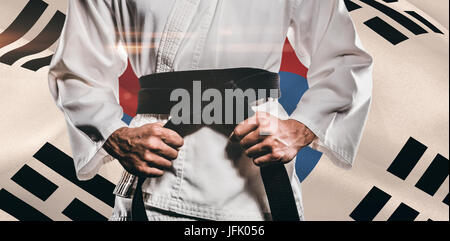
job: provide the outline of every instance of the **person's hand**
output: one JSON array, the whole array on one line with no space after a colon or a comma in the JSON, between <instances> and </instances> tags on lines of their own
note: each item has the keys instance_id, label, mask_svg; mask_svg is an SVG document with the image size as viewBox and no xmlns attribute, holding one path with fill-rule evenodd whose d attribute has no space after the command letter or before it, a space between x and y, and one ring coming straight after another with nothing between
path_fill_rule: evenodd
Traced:
<instances>
[{"instance_id":1,"label":"person's hand","mask_svg":"<svg viewBox=\"0 0 450 241\"><path fill-rule=\"evenodd\" d=\"M230 140L235 142L238 141L248 157L254 158L253 162L257 165L261 165L276 162L288 163L295 157L300 149L310 144L316 137L314 133L303 124L295 120L281 120L265 112L257 112L254 116L239 124L235 129L230 138Z\"/></svg>"},{"instance_id":2,"label":"person's hand","mask_svg":"<svg viewBox=\"0 0 450 241\"><path fill-rule=\"evenodd\" d=\"M108 138L103 147L112 157L116 158L127 171L135 175L149 177L159 177L172 167L172 160L176 159L178 155L178 150L183 144L183 138L173 131L163 127L163 123L154 123L135 128L124 127L117 130Z\"/></svg>"}]
</instances>

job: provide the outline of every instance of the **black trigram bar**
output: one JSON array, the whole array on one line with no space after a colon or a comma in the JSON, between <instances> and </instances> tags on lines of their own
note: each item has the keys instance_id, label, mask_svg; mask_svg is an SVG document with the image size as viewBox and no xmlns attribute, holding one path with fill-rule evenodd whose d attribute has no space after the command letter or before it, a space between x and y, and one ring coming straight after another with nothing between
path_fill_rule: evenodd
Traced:
<instances>
[{"instance_id":1,"label":"black trigram bar","mask_svg":"<svg viewBox=\"0 0 450 241\"><path fill-rule=\"evenodd\" d=\"M406 11L406 13L407 13L421 22L429 28L434 32L436 33L443 34L437 27L420 15L417 12L413 11Z\"/></svg>"},{"instance_id":2,"label":"black trigram bar","mask_svg":"<svg viewBox=\"0 0 450 241\"><path fill-rule=\"evenodd\" d=\"M389 218L388 221L414 221L419 214L420 213L407 205L403 203L402 202L399 206Z\"/></svg>"},{"instance_id":3,"label":"black trigram bar","mask_svg":"<svg viewBox=\"0 0 450 241\"><path fill-rule=\"evenodd\" d=\"M64 23L65 19L65 15L58 10L46 26L38 35L38 36L25 45L11 51L0 57L0 62L10 65L14 64L18 60L23 57L31 55L36 54L45 50L50 47L53 43L57 41L61 33Z\"/></svg>"},{"instance_id":4,"label":"black trigram bar","mask_svg":"<svg viewBox=\"0 0 450 241\"><path fill-rule=\"evenodd\" d=\"M45 57L31 60L22 65L21 67L34 71L36 71L42 68L43 67L50 65L53 55L52 55Z\"/></svg>"},{"instance_id":5,"label":"black trigram bar","mask_svg":"<svg viewBox=\"0 0 450 241\"><path fill-rule=\"evenodd\" d=\"M81 201L75 198L63 211L62 213L66 216L74 221L107 221L107 218L102 215Z\"/></svg>"},{"instance_id":6,"label":"black trigram bar","mask_svg":"<svg viewBox=\"0 0 450 241\"><path fill-rule=\"evenodd\" d=\"M9 25L7 29L3 31L0 35L0 48L8 45L16 41L22 37L33 27L36 22L47 8L48 4L40 0L30 0L27 4L22 10L13 22Z\"/></svg>"},{"instance_id":7,"label":"black trigram bar","mask_svg":"<svg viewBox=\"0 0 450 241\"><path fill-rule=\"evenodd\" d=\"M383 20L378 17L375 17L363 23L377 33L385 39L394 45L396 45L408 39L409 38L390 25Z\"/></svg>"},{"instance_id":8,"label":"black trigram bar","mask_svg":"<svg viewBox=\"0 0 450 241\"><path fill-rule=\"evenodd\" d=\"M11 179L19 185L43 201L46 201L56 190L59 187L27 165L24 165Z\"/></svg>"},{"instance_id":9,"label":"black trigram bar","mask_svg":"<svg viewBox=\"0 0 450 241\"><path fill-rule=\"evenodd\" d=\"M61 175L89 193L104 202L109 206L113 207L115 198L113 192L115 185L106 179L99 175L96 175L93 179L86 181L81 181L77 179L74 167L73 159L49 143L46 143L33 157L37 159Z\"/></svg>"},{"instance_id":10,"label":"black trigram bar","mask_svg":"<svg viewBox=\"0 0 450 241\"><path fill-rule=\"evenodd\" d=\"M427 33L427 31L410 19L397 11L381 3L374 0L359 0L362 2L378 10L394 20L409 30L416 35Z\"/></svg>"},{"instance_id":11,"label":"black trigram bar","mask_svg":"<svg viewBox=\"0 0 450 241\"><path fill-rule=\"evenodd\" d=\"M42 213L13 195L4 189L0 189L0 209L4 211L20 221L50 221L52 220Z\"/></svg>"},{"instance_id":12,"label":"black trigram bar","mask_svg":"<svg viewBox=\"0 0 450 241\"><path fill-rule=\"evenodd\" d=\"M449 160L441 155L439 153L434 159L430 165L422 176L416 184L415 186L428 194L432 196L434 195L445 180L449 174Z\"/></svg>"},{"instance_id":13,"label":"black trigram bar","mask_svg":"<svg viewBox=\"0 0 450 241\"><path fill-rule=\"evenodd\" d=\"M403 180L405 180L410 173L416 165L427 149L427 147L413 138L410 137L397 156L387 170L387 171Z\"/></svg>"},{"instance_id":14,"label":"black trigram bar","mask_svg":"<svg viewBox=\"0 0 450 241\"><path fill-rule=\"evenodd\" d=\"M361 8L361 6L357 4L350 0L344 0L344 2L348 11L350 12L355 10Z\"/></svg>"},{"instance_id":15,"label":"black trigram bar","mask_svg":"<svg viewBox=\"0 0 450 241\"><path fill-rule=\"evenodd\" d=\"M369 192L353 211L349 216L356 221L372 221L389 200L392 196L388 194L376 187L373 187Z\"/></svg>"}]
</instances>

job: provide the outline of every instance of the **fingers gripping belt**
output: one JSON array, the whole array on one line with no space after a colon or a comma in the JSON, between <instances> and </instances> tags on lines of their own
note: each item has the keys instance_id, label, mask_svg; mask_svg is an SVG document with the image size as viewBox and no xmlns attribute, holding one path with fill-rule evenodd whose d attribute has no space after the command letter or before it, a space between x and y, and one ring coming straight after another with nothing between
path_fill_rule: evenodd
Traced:
<instances>
[{"instance_id":1,"label":"fingers gripping belt","mask_svg":"<svg viewBox=\"0 0 450 241\"><path fill-rule=\"evenodd\" d=\"M191 91L193 81L201 80L202 87L218 89L218 90L233 89L264 89L268 91L274 89L279 90L279 75L262 69L246 68L237 68L233 69L224 69L174 72L151 74L140 78L141 89L139 93L137 114L170 114L170 110L174 103L170 101L170 91L180 88ZM276 163L268 165L262 166L260 170L271 212L273 221L300 221L299 216L290 181L286 170L284 164L280 163ZM132 202L132 221L148 221L145 209L142 193L142 185L146 177L138 177L138 181ZM169 120L164 127L177 131L183 128L183 124L177 126ZM192 113L192 116L201 113Z\"/></svg>"}]
</instances>

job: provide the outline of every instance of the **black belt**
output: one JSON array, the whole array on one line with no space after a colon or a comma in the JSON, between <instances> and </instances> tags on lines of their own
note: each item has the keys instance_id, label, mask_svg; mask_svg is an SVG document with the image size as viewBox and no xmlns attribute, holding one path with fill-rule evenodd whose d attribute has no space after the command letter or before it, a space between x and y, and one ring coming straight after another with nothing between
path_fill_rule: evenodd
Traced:
<instances>
[{"instance_id":1,"label":"black belt","mask_svg":"<svg viewBox=\"0 0 450 241\"><path fill-rule=\"evenodd\" d=\"M228 89L241 89L244 91L248 89L263 90L267 90L268 97L270 90L277 89L279 92L279 75L262 69L246 68L236 68L233 69L187 71L160 73L144 76L139 79L141 87L138 98L138 114L170 114L170 109L177 103L170 100L170 95L173 90L178 89L184 89L192 93L193 85L193 81L201 81L201 86L203 90L212 88L221 91ZM283 163L275 163L260 167L261 175L271 211L273 221L299 221L299 217L293 193L287 172ZM137 187L132 200L132 221L148 221L145 209L142 193L142 185L146 177L138 177ZM176 125L169 120L164 127L168 128L180 133L186 125ZM234 129L235 125L228 125L227 129L230 133ZM192 116L202 113L192 113ZM246 109L245 114L248 113Z\"/></svg>"}]
</instances>

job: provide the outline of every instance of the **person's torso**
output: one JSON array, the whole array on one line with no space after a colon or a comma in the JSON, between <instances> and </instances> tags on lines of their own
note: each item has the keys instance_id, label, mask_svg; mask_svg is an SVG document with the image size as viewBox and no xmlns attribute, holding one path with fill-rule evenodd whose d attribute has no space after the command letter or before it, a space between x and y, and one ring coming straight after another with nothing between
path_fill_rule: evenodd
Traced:
<instances>
[{"instance_id":1,"label":"person's torso","mask_svg":"<svg viewBox=\"0 0 450 241\"><path fill-rule=\"evenodd\" d=\"M287 0L125 0L112 0L120 38L137 76L141 76L159 72L247 67L264 69L274 72L279 71L284 43L290 23L293 1ZM269 212L267 201L259 170L249 158L243 156L239 148L231 146L226 136L208 127L204 127L196 132L184 137L185 143L174 163L174 171L168 172L161 178L148 179L143 185L146 204L165 210L206 219L236 220L241 219L265 219L264 214ZM299 182L294 170L295 162L293 161L286 166L289 174L300 212L302 212ZM125 197L131 193L132 179L129 174L125 174L115 193ZM130 125L134 127L166 119L148 115L137 115ZM277 101L272 101L265 110L274 113L282 119L288 118L287 114Z\"/></svg>"},{"instance_id":2,"label":"person's torso","mask_svg":"<svg viewBox=\"0 0 450 241\"><path fill-rule=\"evenodd\" d=\"M113 9L122 43L126 48L133 68L138 77L156 72L160 72L205 69L245 67L260 68L275 72L279 70L283 47L291 19L291 13L295 1L289 0L146 0L112 0ZM168 65L159 70L157 69L158 65Z\"/></svg>"}]
</instances>

